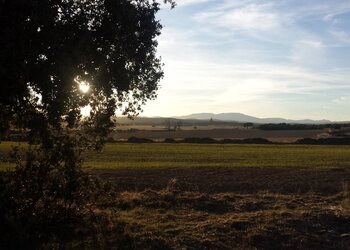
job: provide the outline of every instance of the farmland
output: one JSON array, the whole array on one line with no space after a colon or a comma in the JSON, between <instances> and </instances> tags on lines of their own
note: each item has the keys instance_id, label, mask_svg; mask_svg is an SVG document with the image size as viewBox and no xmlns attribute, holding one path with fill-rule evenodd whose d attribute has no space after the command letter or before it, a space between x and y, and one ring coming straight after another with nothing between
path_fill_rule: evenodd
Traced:
<instances>
[{"instance_id":1,"label":"farmland","mask_svg":"<svg viewBox=\"0 0 350 250\"><path fill-rule=\"evenodd\" d=\"M350 146L337 146L329 145L325 146L313 145L225 145L214 144L212 145L204 144L169 144L165 143L143 144L121 143L112 143L106 145L101 152L90 152L86 154L86 158L85 167L89 169L109 169L132 168L157 167L255 167L266 168L270 167L281 168L346 168L350 167ZM9 152L12 146L19 145L25 145L11 142L5 142L0 144L0 156L5 157L7 152Z\"/></svg>"},{"instance_id":2,"label":"farmland","mask_svg":"<svg viewBox=\"0 0 350 250\"><path fill-rule=\"evenodd\" d=\"M165 144L161 143L153 144L132 144L125 143L121 144L108 144L101 153L87 155L86 167L107 169L112 168L135 167L239 167L284 167L319 168L333 168L350 167L350 146L321 146L299 145L229 145L187 144Z\"/></svg>"},{"instance_id":3,"label":"farmland","mask_svg":"<svg viewBox=\"0 0 350 250\"><path fill-rule=\"evenodd\" d=\"M281 131L277 130L267 131L256 129L245 129L241 127L229 128L223 126L219 127L209 126L199 126L195 128L183 126L180 131L169 131L162 128L158 129L152 128L145 129L145 127L139 126L125 126L116 133L114 133L113 137L118 140L125 140L131 137L150 138L148 139L162 140L168 138L177 138L175 139L194 137L194 138L209 137L218 139L231 138L243 139L244 138L258 138L256 137L265 138L277 142L292 142L302 138L316 138L320 136L327 135L326 131L318 129L312 130L291 130Z\"/></svg>"},{"instance_id":4,"label":"farmland","mask_svg":"<svg viewBox=\"0 0 350 250\"><path fill-rule=\"evenodd\" d=\"M350 245L350 198L349 194L350 172L350 146L282 145L275 144L264 145L178 144L155 143L149 144L110 143L100 153L92 152L87 154L84 168L92 174L111 183L116 190L109 199L94 206L104 222L98 225L99 231L98 242L88 232L83 241L94 242L98 248L109 248L116 247L131 249L145 248L150 249L230 249L234 248L257 249L283 248L288 249L348 249ZM1 156L5 157L14 143L5 142L0 144ZM2 168L11 168L11 164L3 163Z\"/></svg>"}]
</instances>

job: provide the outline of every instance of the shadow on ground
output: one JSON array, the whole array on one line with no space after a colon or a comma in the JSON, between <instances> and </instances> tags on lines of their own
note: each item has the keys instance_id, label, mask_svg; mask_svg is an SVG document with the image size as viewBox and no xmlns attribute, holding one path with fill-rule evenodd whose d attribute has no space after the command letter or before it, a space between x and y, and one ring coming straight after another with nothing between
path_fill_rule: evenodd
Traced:
<instances>
[{"instance_id":1,"label":"shadow on ground","mask_svg":"<svg viewBox=\"0 0 350 250\"><path fill-rule=\"evenodd\" d=\"M301 169L227 168L168 168L166 169L129 169L110 171L100 171L96 174L118 185L115 197L99 205L97 209L107 216L110 225L103 230L103 245L111 248L119 244L120 225L122 225L122 232L125 237L124 248L135 249L276 249L350 249L350 202L347 183L350 183L350 172L346 169L319 170Z\"/></svg>"}]
</instances>

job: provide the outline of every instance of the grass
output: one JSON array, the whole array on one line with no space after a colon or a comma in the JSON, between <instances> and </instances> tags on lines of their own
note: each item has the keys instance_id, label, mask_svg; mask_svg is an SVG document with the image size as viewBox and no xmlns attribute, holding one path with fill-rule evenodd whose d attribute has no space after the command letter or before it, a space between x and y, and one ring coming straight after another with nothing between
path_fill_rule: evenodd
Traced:
<instances>
[{"instance_id":1,"label":"grass","mask_svg":"<svg viewBox=\"0 0 350 250\"><path fill-rule=\"evenodd\" d=\"M349 232L350 212L349 184L350 180L350 146L282 145L216 145L194 144L143 144L118 143L106 145L101 153L91 152L86 154L85 167L102 171L90 171L113 183L115 191L94 205L93 228L88 230L78 225L78 231L83 233L65 248L118 249L350 249L350 236ZM6 157L13 146L19 145L25 148L25 144L2 142L0 146L0 157ZM2 163L1 168L10 168L12 164Z\"/></svg>"},{"instance_id":2,"label":"grass","mask_svg":"<svg viewBox=\"0 0 350 250\"><path fill-rule=\"evenodd\" d=\"M337 215L341 210L336 196L327 198L310 194L302 195L285 195L266 193L247 194L227 193L214 194L210 195L201 193L189 192L183 192L175 193L163 190L157 192L150 190L140 193L122 193L115 202L104 207L106 210L110 206L118 211L117 215L109 212L111 226L108 232L112 236L114 233L113 225L124 224L124 233L133 239L133 248L152 249L348 249L349 245L348 225L349 217L345 214Z\"/></svg>"},{"instance_id":3,"label":"grass","mask_svg":"<svg viewBox=\"0 0 350 250\"><path fill-rule=\"evenodd\" d=\"M88 156L85 166L91 168L104 169L145 167L207 167L213 166L220 167L303 167L319 168L350 167L350 146L324 146L302 145L215 145L193 144L108 144L104 149L102 153L93 153Z\"/></svg>"},{"instance_id":4,"label":"grass","mask_svg":"<svg viewBox=\"0 0 350 250\"><path fill-rule=\"evenodd\" d=\"M286 167L301 168L346 168L350 166L350 146L335 146L331 145L327 146L311 145L221 145L215 144L211 145L205 144L165 144L161 143L153 144L141 144L118 143L114 144L107 144L104 148L102 152L89 152L86 156L85 167L91 169L109 169L128 168L151 167L277 167L282 168ZM0 145L0 157L6 156L12 147L17 145L26 146L22 143L2 142ZM2 162L0 168L11 168L13 164Z\"/></svg>"}]
</instances>

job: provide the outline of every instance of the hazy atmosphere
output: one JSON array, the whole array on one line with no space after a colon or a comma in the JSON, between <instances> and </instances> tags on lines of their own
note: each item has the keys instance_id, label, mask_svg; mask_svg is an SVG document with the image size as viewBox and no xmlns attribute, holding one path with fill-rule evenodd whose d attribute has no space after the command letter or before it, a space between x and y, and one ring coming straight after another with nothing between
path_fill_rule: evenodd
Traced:
<instances>
[{"instance_id":1,"label":"hazy atmosphere","mask_svg":"<svg viewBox=\"0 0 350 250\"><path fill-rule=\"evenodd\" d=\"M165 8L157 14L164 27L159 40L158 54L162 56L165 76L161 83L161 88L155 101L151 101L145 106L143 116L173 116L199 112L239 112L260 117L281 117L293 119L314 119L349 120L350 96L349 70L350 44L350 2L342 0L329 1L319 0L304 1L300 0L266 1L249 0L245 1L229 0L178 0L176 9Z\"/></svg>"},{"instance_id":2,"label":"hazy atmosphere","mask_svg":"<svg viewBox=\"0 0 350 250\"><path fill-rule=\"evenodd\" d=\"M350 249L350 0L79 0L0 0L0 249L121 249L125 250L230 249Z\"/></svg>"}]
</instances>

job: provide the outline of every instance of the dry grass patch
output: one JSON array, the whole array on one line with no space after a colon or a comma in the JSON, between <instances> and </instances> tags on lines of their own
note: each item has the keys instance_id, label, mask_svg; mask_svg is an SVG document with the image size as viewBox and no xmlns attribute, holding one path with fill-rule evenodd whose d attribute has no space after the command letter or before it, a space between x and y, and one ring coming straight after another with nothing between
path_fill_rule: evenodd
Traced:
<instances>
[{"instance_id":1,"label":"dry grass patch","mask_svg":"<svg viewBox=\"0 0 350 250\"><path fill-rule=\"evenodd\" d=\"M282 248L287 249L310 248L345 249L350 246L350 238L348 226L350 222L350 215L342 212L343 200L341 195L326 197L312 194L296 195L285 195L269 193L246 194L232 193L226 193L208 194L196 192L190 192L170 191L165 189L160 191L148 190L141 192L125 192L120 194L113 205L103 206L105 211L116 211L110 215L113 222L123 226L123 235L127 236L129 246L146 249L226 249L239 248L252 249L256 248L261 249ZM113 229L106 241L113 245Z\"/></svg>"}]
</instances>

